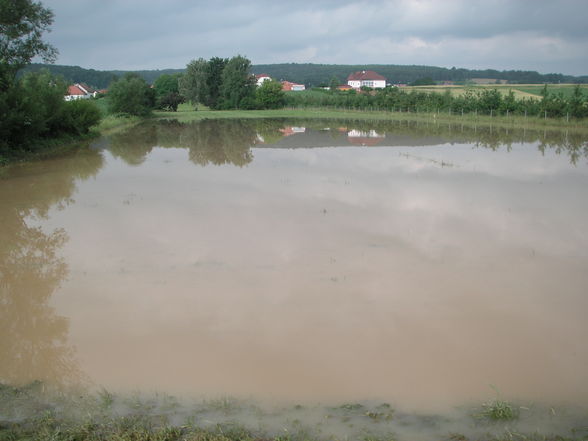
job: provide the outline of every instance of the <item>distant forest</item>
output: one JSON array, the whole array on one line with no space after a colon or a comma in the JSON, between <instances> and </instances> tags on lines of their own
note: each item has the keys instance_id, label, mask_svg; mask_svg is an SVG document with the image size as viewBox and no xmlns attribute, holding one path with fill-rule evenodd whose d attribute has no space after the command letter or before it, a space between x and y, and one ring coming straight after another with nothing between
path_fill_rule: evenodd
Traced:
<instances>
[{"instance_id":1,"label":"distant forest","mask_svg":"<svg viewBox=\"0 0 588 441\"><path fill-rule=\"evenodd\" d=\"M390 84L407 84L423 78L429 78L437 82L451 81L463 84L469 80L479 78L505 80L512 84L579 83L588 83L588 76L574 76L559 74L543 74L533 71L499 71L490 69L482 70L473 70L458 68L447 68L431 66L399 65L347 65L303 64L290 63L278 64L252 65L251 72L257 74L265 73L277 80L285 80L306 85L308 87L327 85L335 78L342 84L346 83L347 76L353 72L363 70L372 70L384 76ZM82 82L98 89L106 89L113 80L124 75L128 71L103 71L72 66L37 64L31 64L20 72L37 71L46 67L52 74L63 76L66 80L76 83ZM185 69L166 69L162 70L150 70L132 71L142 76L150 85L162 74L184 73Z\"/></svg>"}]
</instances>

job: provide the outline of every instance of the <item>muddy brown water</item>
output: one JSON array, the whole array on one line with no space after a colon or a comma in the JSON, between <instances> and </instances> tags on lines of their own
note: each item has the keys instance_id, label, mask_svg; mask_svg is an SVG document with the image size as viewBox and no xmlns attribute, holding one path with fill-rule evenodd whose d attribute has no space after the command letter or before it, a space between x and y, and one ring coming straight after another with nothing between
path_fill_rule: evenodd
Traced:
<instances>
[{"instance_id":1,"label":"muddy brown water","mask_svg":"<svg viewBox=\"0 0 588 441\"><path fill-rule=\"evenodd\" d=\"M88 148L62 158L4 169L0 177L0 324L0 382L21 385L37 380L56 385L85 384L114 391L162 391L177 395L250 397L295 402L342 402L367 399L381 400L415 410L434 411L494 397L493 384L503 397L524 402L588 404L588 196L587 140L567 133L409 123L259 120L151 123L96 141Z\"/></svg>"}]
</instances>

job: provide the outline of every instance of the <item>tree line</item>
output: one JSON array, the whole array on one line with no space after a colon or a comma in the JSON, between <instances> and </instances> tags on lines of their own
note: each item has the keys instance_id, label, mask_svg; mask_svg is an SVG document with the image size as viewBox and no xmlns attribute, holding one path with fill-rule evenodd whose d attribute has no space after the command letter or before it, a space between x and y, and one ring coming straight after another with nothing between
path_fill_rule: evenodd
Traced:
<instances>
[{"instance_id":1,"label":"tree line","mask_svg":"<svg viewBox=\"0 0 588 441\"><path fill-rule=\"evenodd\" d=\"M245 57L238 55L229 59L214 57L209 60L201 58L190 61L184 74L161 74L150 88L145 80L135 73L129 73L112 83L108 93L109 111L115 114L146 115L154 109L176 111L180 103L188 102L196 109L204 106L212 110L224 110L239 109L243 110L260 109L272 109L285 107L285 95L279 82L267 81L258 87L255 78L251 73L251 62Z\"/></svg>"},{"instance_id":2,"label":"tree line","mask_svg":"<svg viewBox=\"0 0 588 441\"><path fill-rule=\"evenodd\" d=\"M467 89L463 95L452 95L449 90L442 93L426 92L415 90L407 91L397 87L390 87L375 90L349 91L318 90L307 93L292 93L286 95L286 106L298 108L325 107L360 110L378 110L414 112L441 112L457 114L473 113L487 115L518 115L548 117L564 117L581 118L588 117L588 94L586 96L578 84L569 98L560 93L549 92L545 85L541 98L529 98L517 99L512 90L504 96L496 89Z\"/></svg>"},{"instance_id":3,"label":"tree line","mask_svg":"<svg viewBox=\"0 0 588 441\"><path fill-rule=\"evenodd\" d=\"M348 75L352 72L363 70L373 70L386 77L388 82L395 84L410 84L424 78L429 78L435 82L451 81L459 84L463 84L470 80L479 78L498 79L504 80L511 84L543 84L572 83L577 84L588 83L588 76L574 76L557 73L542 74L535 71L507 70L500 71L492 69L474 70L453 67L447 68L432 66L404 65L334 65L306 63L285 63L281 64L273 64L251 65L252 74L267 74L279 80L286 80L312 87L328 85L333 78L337 78L341 82L345 82ZM39 64L32 64L23 68L19 74L48 68L52 74L62 76L71 82L83 82L99 89L107 88L116 79L122 77L129 72L120 70L104 71L83 68L78 66L70 66ZM163 69L132 71L148 83L153 85L159 76L181 74L187 69Z\"/></svg>"},{"instance_id":4,"label":"tree line","mask_svg":"<svg viewBox=\"0 0 588 441\"><path fill-rule=\"evenodd\" d=\"M556 74L541 74L535 71L526 71L514 70L500 71L491 69L481 70L473 70L453 67L447 68L432 66L406 65L383 65L379 64L365 65L343 65L283 63L285 64L274 64L256 65L252 66L252 72L256 74L266 73L273 78L304 84L308 87L327 86L334 76L344 83L350 73L365 70L372 70L385 77L390 84L408 84L422 78L430 78L437 82L450 81L462 84L471 79L484 78L505 80L512 84L576 83L588 83L588 76L575 77L570 75Z\"/></svg>"}]
</instances>

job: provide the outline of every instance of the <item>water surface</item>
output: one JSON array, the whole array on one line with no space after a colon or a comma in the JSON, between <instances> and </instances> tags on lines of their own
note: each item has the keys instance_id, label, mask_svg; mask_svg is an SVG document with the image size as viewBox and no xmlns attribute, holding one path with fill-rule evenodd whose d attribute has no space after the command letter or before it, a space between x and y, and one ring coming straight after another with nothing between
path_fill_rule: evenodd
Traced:
<instances>
[{"instance_id":1,"label":"water surface","mask_svg":"<svg viewBox=\"0 0 588 441\"><path fill-rule=\"evenodd\" d=\"M0 381L20 385L36 380L59 385L80 383L122 392L136 390L198 396L235 396L306 402L340 402L352 400L381 400L416 410L433 411L493 397L492 384L506 397L524 402L588 404L588 327L586 323L588 275L588 168L586 139L566 133L411 123L258 120L254 121L214 121L150 123L97 141L72 156L5 169L0 179L1 259Z\"/></svg>"}]
</instances>

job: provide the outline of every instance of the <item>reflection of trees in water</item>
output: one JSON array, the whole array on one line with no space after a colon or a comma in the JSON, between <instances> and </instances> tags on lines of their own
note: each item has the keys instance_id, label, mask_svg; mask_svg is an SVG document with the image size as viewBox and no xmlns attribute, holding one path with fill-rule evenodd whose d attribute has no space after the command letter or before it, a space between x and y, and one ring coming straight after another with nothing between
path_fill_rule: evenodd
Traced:
<instances>
[{"instance_id":1,"label":"reflection of trees in water","mask_svg":"<svg viewBox=\"0 0 588 441\"><path fill-rule=\"evenodd\" d=\"M330 128L331 132L340 131L343 124L347 130L354 130L364 132L375 131L379 133L386 133L387 137L402 136L420 138L427 137L438 138L437 144L448 143L467 143L494 150L501 148L511 149L513 144L524 143L537 143L539 150L544 154L546 150L553 149L556 154L568 154L571 164L576 164L579 159L588 157L588 134L582 132L553 129L532 129L485 125L481 126L431 121L410 121L406 120L382 121L356 120L352 121L330 120L311 120L305 121L297 119L296 123L308 127ZM390 145L384 142L380 145Z\"/></svg>"},{"instance_id":2,"label":"reflection of trees in water","mask_svg":"<svg viewBox=\"0 0 588 441\"><path fill-rule=\"evenodd\" d=\"M0 180L0 198L3 202L0 208L0 300L0 382L21 384L39 380L58 385L74 384L82 377L75 362L73 350L67 342L69 324L67 318L58 316L49 304L51 297L68 274L67 263L57 254L68 239L64 229L56 229L47 234L41 227L30 225L36 220L47 219L50 207L62 208L71 202L75 189L75 181L95 175L102 165L102 156L96 151L86 151L65 159L41 162L28 166L11 168Z\"/></svg>"},{"instance_id":3,"label":"reflection of trees in water","mask_svg":"<svg viewBox=\"0 0 588 441\"><path fill-rule=\"evenodd\" d=\"M537 143L541 152L552 149L558 154L567 154L574 165L581 157L588 157L588 136L583 133L553 129L547 130L469 125L432 121L382 120L378 121L362 120L314 119L254 119L226 120L218 119L184 123L173 120L153 121L138 126L110 138L110 150L114 156L121 158L131 165L140 165L155 146L188 148L190 160L199 165L212 165L233 164L242 167L253 160L251 147L269 145L278 147L287 127L293 126L322 131L327 130L333 146L342 145L341 141L347 139L347 133L351 131L367 133L387 134L378 144L382 146L399 145L435 145L447 143L466 143L495 150L504 147L508 150L516 143ZM294 142L288 142L288 148L298 147ZM312 147L307 143L301 143L300 147Z\"/></svg>"},{"instance_id":4,"label":"reflection of trees in water","mask_svg":"<svg viewBox=\"0 0 588 441\"><path fill-rule=\"evenodd\" d=\"M182 132L182 146L188 147L190 160L196 164L200 165L215 164L213 165L232 164L241 167L251 162L253 158L251 147L257 142L257 133L251 125L239 120L212 120L199 124L187 124Z\"/></svg>"},{"instance_id":5,"label":"reflection of trees in water","mask_svg":"<svg viewBox=\"0 0 588 441\"><path fill-rule=\"evenodd\" d=\"M128 165L139 165L143 163L147 155L152 151L153 147L157 145L157 129L156 125L150 124L141 124L126 131L112 135L109 140L110 141L109 150L113 156L123 159Z\"/></svg>"},{"instance_id":6,"label":"reflection of trees in water","mask_svg":"<svg viewBox=\"0 0 588 441\"><path fill-rule=\"evenodd\" d=\"M217 165L230 164L241 166L248 164L253 158L251 148L257 141L257 133L254 127L246 121L238 120L208 120L183 123L173 120L165 120L157 122L149 122L132 128L120 134L114 135L110 138L110 145L109 149L114 156L121 158L131 165L140 165L155 146L165 147L188 148L190 160L199 165Z\"/></svg>"}]
</instances>

